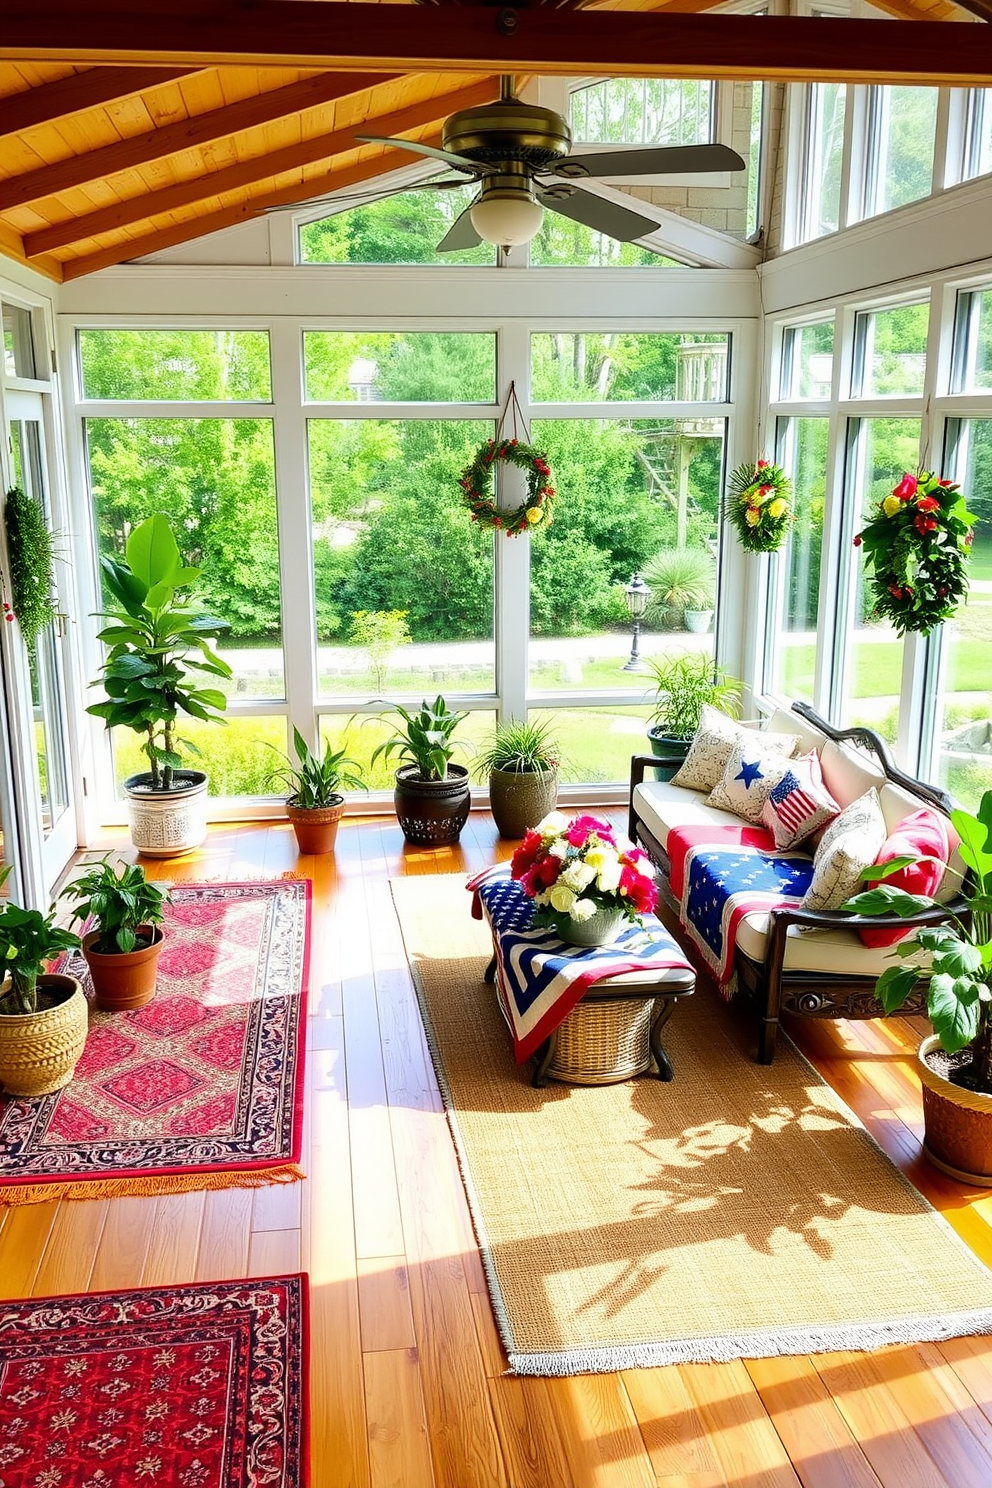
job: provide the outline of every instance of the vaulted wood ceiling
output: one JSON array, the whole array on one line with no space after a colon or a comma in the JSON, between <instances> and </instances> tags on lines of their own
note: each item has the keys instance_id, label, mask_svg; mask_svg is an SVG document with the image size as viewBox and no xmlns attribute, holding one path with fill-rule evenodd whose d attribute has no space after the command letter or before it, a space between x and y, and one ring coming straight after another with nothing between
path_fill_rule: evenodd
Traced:
<instances>
[{"instance_id":1,"label":"vaulted wood ceiling","mask_svg":"<svg viewBox=\"0 0 992 1488\"><path fill-rule=\"evenodd\" d=\"M988 27L935 27L925 22L975 18L947 0L878 0L893 15L925 24L893 28L882 23L716 16L695 20L717 0L577 0L549 0L555 12L510 12L528 43L516 48L498 10L424 8L414 17L395 9L258 0L248 9L228 0L145 0L138 8L108 0L79 8L76 0L5 0L0 40L0 253L29 263L56 280L73 278L240 223L267 208L362 182L411 160L401 151L355 144L356 131L435 141L448 114L498 96L498 70L631 74L642 56L654 59L643 71L659 76L668 50L672 76L877 76L884 79L992 81L992 55ZM299 14L329 20L319 44L292 29ZM982 19L992 16L992 0L961 0ZM250 28L270 15L265 51ZM205 20L227 41L202 40ZM655 11L651 17L601 15L621 11ZM385 60L376 71L378 38ZM863 46L851 48L852 25Z\"/></svg>"}]
</instances>

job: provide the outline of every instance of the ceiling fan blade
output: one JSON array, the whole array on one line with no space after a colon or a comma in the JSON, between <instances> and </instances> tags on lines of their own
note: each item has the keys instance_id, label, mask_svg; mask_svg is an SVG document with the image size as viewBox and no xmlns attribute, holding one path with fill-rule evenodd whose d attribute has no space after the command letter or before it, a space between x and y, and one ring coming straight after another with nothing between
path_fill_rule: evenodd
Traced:
<instances>
[{"instance_id":1,"label":"ceiling fan blade","mask_svg":"<svg viewBox=\"0 0 992 1488\"><path fill-rule=\"evenodd\" d=\"M433 146L400 138L372 136L357 134L354 139L362 143L371 143L397 147L418 154L443 161L451 168L479 177L490 173L490 168L467 157L455 154Z\"/></svg>"},{"instance_id":2,"label":"ceiling fan blade","mask_svg":"<svg viewBox=\"0 0 992 1488\"><path fill-rule=\"evenodd\" d=\"M470 215L470 208L466 208L458 217L435 249L438 254L473 248L479 245L482 240L472 223Z\"/></svg>"},{"instance_id":3,"label":"ceiling fan blade","mask_svg":"<svg viewBox=\"0 0 992 1488\"><path fill-rule=\"evenodd\" d=\"M538 195L542 205L558 213L623 242L631 241L657 229L658 223L636 212L577 189L567 196L557 196L552 192L539 191Z\"/></svg>"},{"instance_id":4,"label":"ceiling fan blade","mask_svg":"<svg viewBox=\"0 0 992 1488\"><path fill-rule=\"evenodd\" d=\"M605 151L588 154L573 154L554 168L555 174L565 177L603 177L650 174L710 173L746 169L745 162L737 152L722 144L701 144L684 146L656 147Z\"/></svg>"}]
</instances>

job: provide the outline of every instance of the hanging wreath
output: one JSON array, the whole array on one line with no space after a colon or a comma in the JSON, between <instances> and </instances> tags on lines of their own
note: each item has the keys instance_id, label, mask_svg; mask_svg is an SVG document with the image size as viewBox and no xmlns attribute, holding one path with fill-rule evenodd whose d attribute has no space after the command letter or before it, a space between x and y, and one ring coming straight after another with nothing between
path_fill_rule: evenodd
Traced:
<instances>
[{"instance_id":1,"label":"hanging wreath","mask_svg":"<svg viewBox=\"0 0 992 1488\"><path fill-rule=\"evenodd\" d=\"M792 489L790 480L782 468L762 458L753 463L745 462L735 469L730 478L725 506L726 516L732 524L743 547L750 552L773 552L780 549L793 515L790 504Z\"/></svg>"},{"instance_id":2,"label":"hanging wreath","mask_svg":"<svg viewBox=\"0 0 992 1488\"><path fill-rule=\"evenodd\" d=\"M10 622L16 615L26 645L31 648L42 629L58 615L58 605L54 595L54 565L56 553L56 540L47 523L39 502L16 487L7 490L4 509L13 606L3 601L4 618Z\"/></svg>"},{"instance_id":3,"label":"hanging wreath","mask_svg":"<svg viewBox=\"0 0 992 1488\"><path fill-rule=\"evenodd\" d=\"M900 635L910 631L926 634L939 623L953 616L967 589L967 564L975 521L957 484L922 470L917 474L905 473L893 492L875 505L875 514L854 539L855 546L863 547L876 614L891 621Z\"/></svg>"},{"instance_id":4,"label":"hanging wreath","mask_svg":"<svg viewBox=\"0 0 992 1488\"><path fill-rule=\"evenodd\" d=\"M501 531L510 537L538 524L551 525L551 507L556 492L550 482L551 472L546 453L514 438L502 438L497 440L490 439L480 447L471 463L463 470L459 483L463 493L463 500L473 520L483 527ZM494 468L501 460L527 471L527 499L515 509L503 509L497 506L494 497Z\"/></svg>"}]
</instances>

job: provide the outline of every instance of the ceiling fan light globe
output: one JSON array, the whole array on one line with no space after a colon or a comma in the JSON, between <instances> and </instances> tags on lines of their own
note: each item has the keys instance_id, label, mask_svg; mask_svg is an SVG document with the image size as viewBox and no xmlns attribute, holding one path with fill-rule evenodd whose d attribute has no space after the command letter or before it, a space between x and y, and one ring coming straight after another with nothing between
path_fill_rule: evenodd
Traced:
<instances>
[{"instance_id":1,"label":"ceiling fan light globe","mask_svg":"<svg viewBox=\"0 0 992 1488\"><path fill-rule=\"evenodd\" d=\"M470 213L472 224L483 241L505 248L510 248L530 242L541 228L544 214L543 207L530 196L520 191L486 193L471 206Z\"/></svg>"}]
</instances>

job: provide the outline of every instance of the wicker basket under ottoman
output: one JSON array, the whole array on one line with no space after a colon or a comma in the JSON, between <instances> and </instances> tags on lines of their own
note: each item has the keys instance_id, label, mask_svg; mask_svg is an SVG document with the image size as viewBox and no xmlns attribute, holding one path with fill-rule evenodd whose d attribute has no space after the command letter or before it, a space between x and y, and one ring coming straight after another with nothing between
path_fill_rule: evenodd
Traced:
<instances>
[{"instance_id":1,"label":"wicker basket under ottoman","mask_svg":"<svg viewBox=\"0 0 992 1488\"><path fill-rule=\"evenodd\" d=\"M551 1061L545 1072L547 1077L579 1084L603 1084L616 1082L641 1074L650 1068L652 1060L649 1037L657 999L595 1000L587 994L560 1025Z\"/></svg>"}]
</instances>

